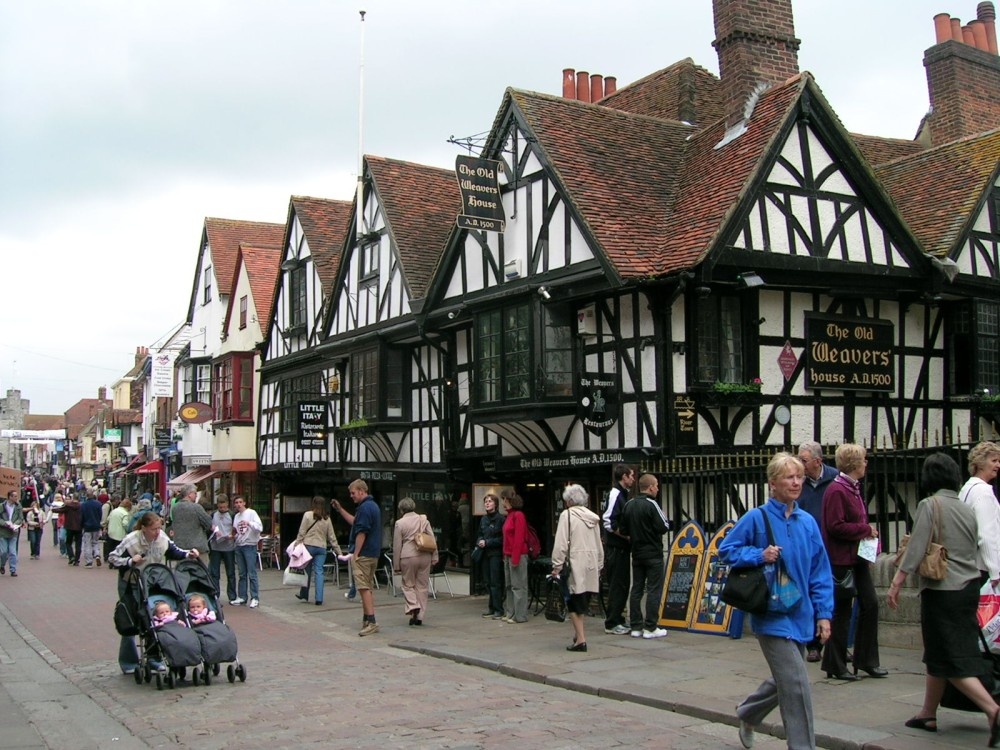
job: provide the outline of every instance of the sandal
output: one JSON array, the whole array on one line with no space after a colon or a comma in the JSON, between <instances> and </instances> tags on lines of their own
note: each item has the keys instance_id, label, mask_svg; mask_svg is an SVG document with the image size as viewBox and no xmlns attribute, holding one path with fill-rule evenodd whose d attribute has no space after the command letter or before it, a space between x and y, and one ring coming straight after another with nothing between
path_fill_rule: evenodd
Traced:
<instances>
[{"instance_id":1,"label":"sandal","mask_svg":"<svg viewBox=\"0 0 1000 750\"><path fill-rule=\"evenodd\" d=\"M912 717L903 724L907 727L920 729L929 732L937 732L937 722L936 717L929 717L925 718L921 717Z\"/></svg>"}]
</instances>

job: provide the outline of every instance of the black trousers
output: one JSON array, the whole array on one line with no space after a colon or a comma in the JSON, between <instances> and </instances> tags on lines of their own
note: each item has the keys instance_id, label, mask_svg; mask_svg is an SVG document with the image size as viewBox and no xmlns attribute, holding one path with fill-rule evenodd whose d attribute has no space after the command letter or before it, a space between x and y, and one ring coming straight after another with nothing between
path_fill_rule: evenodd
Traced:
<instances>
[{"instance_id":1,"label":"black trousers","mask_svg":"<svg viewBox=\"0 0 1000 750\"><path fill-rule=\"evenodd\" d=\"M880 666L878 643L878 601L873 582L870 563L863 561L852 566L832 566L834 576L840 578L849 569L853 569L856 587L859 610L854 640L854 665L858 668L872 668ZM831 626L831 635L823 654L822 669L829 674L842 674L848 671L846 655L854 597L844 596L835 596L834 616Z\"/></svg>"},{"instance_id":2,"label":"black trousers","mask_svg":"<svg viewBox=\"0 0 1000 750\"><path fill-rule=\"evenodd\" d=\"M66 537L65 541L67 552L67 558L75 563L79 563L82 549L82 530L76 530L76 531L65 529Z\"/></svg>"},{"instance_id":3,"label":"black trousers","mask_svg":"<svg viewBox=\"0 0 1000 750\"><path fill-rule=\"evenodd\" d=\"M608 587L608 593L606 609L605 629L611 629L619 625L625 625L625 607L629 597L630 569L630 550L610 546L605 549L605 574Z\"/></svg>"},{"instance_id":4,"label":"black trousers","mask_svg":"<svg viewBox=\"0 0 1000 750\"><path fill-rule=\"evenodd\" d=\"M633 581L629 599L630 625L632 630L654 630L657 626L664 574L664 561L661 555L654 558L636 558L633 554L632 565L632 571ZM644 592L646 596L646 609L644 618L641 605Z\"/></svg>"}]
</instances>

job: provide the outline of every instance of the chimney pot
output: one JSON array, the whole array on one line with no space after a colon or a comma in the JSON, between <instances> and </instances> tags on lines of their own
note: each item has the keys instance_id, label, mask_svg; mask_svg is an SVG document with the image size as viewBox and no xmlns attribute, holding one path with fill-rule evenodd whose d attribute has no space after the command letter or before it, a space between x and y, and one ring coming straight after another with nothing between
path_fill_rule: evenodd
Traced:
<instances>
[{"instance_id":1,"label":"chimney pot","mask_svg":"<svg viewBox=\"0 0 1000 750\"><path fill-rule=\"evenodd\" d=\"M995 22L996 14L993 2L985 2L980 2L977 8L977 18L983 22L987 37L988 47L988 51L994 55L998 55L998 48Z\"/></svg>"},{"instance_id":2,"label":"chimney pot","mask_svg":"<svg viewBox=\"0 0 1000 750\"><path fill-rule=\"evenodd\" d=\"M969 26L972 31L976 48L983 51L989 51L989 45L984 22L981 20L970 21Z\"/></svg>"},{"instance_id":3,"label":"chimney pot","mask_svg":"<svg viewBox=\"0 0 1000 750\"><path fill-rule=\"evenodd\" d=\"M605 96L609 96L616 92L616 77L611 76L607 76L604 80Z\"/></svg>"},{"instance_id":4,"label":"chimney pot","mask_svg":"<svg viewBox=\"0 0 1000 750\"><path fill-rule=\"evenodd\" d=\"M592 103L598 103L604 96L604 92L603 77L599 74L592 74L590 80L590 99Z\"/></svg>"},{"instance_id":5,"label":"chimney pot","mask_svg":"<svg viewBox=\"0 0 1000 750\"><path fill-rule=\"evenodd\" d=\"M952 39L959 42L964 42L961 23L960 19L953 16L950 20L952 32Z\"/></svg>"},{"instance_id":6,"label":"chimney pot","mask_svg":"<svg viewBox=\"0 0 1000 750\"><path fill-rule=\"evenodd\" d=\"M976 40L971 27L968 25L962 27L963 41L966 44L972 47L976 47Z\"/></svg>"},{"instance_id":7,"label":"chimney pot","mask_svg":"<svg viewBox=\"0 0 1000 750\"><path fill-rule=\"evenodd\" d=\"M571 68L563 68L563 97L569 99L576 99L576 89L575 70Z\"/></svg>"},{"instance_id":8,"label":"chimney pot","mask_svg":"<svg viewBox=\"0 0 1000 750\"><path fill-rule=\"evenodd\" d=\"M577 77L576 84L577 96L577 100L588 103L590 102L590 91L589 74L585 71L578 71L576 75Z\"/></svg>"},{"instance_id":9,"label":"chimney pot","mask_svg":"<svg viewBox=\"0 0 1000 750\"><path fill-rule=\"evenodd\" d=\"M950 14L946 13L940 13L934 16L935 31L936 37L936 43L940 44L952 38Z\"/></svg>"}]
</instances>

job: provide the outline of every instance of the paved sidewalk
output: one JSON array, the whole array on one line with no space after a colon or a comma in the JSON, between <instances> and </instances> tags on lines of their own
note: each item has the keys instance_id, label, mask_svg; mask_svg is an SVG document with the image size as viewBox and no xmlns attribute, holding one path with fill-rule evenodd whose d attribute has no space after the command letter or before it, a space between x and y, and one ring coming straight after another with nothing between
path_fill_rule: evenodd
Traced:
<instances>
[{"instance_id":1,"label":"paved sidewalk","mask_svg":"<svg viewBox=\"0 0 1000 750\"><path fill-rule=\"evenodd\" d=\"M425 625L391 641L394 646L491 670L519 678L615 699L634 702L733 726L736 733L735 705L769 673L753 636L736 639L671 630L664 639L650 640L604 634L601 618L589 618L586 622L588 653L569 653L564 650L572 638L571 625L548 622L541 613L524 624L509 624L481 618L484 597L444 597L430 603ZM813 698L819 747L876 750L942 750L946 748L981 748L986 745L987 729L984 715L939 709L939 732L934 734L902 726L904 721L915 714L923 699L924 673L919 650L881 648L881 662L892 674L884 679L863 678L853 683L827 679L817 663L808 666L813 679ZM756 747L784 747L784 742L765 735L784 738L777 709L760 729ZM379 622L397 616L387 597L379 601Z\"/></svg>"},{"instance_id":2,"label":"paved sidewalk","mask_svg":"<svg viewBox=\"0 0 1000 750\"><path fill-rule=\"evenodd\" d=\"M343 599L343 590L330 585L323 607L299 603L292 588L281 586L281 571L266 570L261 573L261 609L227 609L251 665L251 678L243 689L264 690L265 657L290 674L310 655L282 653L287 638L331 643L385 655L395 648L470 665L532 683L526 695L546 684L612 700L664 709L721 725L729 746L737 745L734 706L768 674L754 638L739 639L674 631L658 641L605 635L599 617L586 620L589 653L569 653L570 625L547 622L541 614L520 625L480 618L486 598L446 595L430 602L422 628L407 627L402 602L383 589L375 593L380 634L359 639L360 605ZM135 750L176 745L177 726L147 721L148 710L166 700L188 714L195 706L183 706L185 695L206 695L203 712L215 710L212 701L226 700L226 689L164 693L138 688L117 672L113 657L117 647L110 616L114 594L114 574L101 570L69 572L58 559L39 563L32 575L17 579L18 596L0 602L0 698L9 709L0 712L0 750L54 748ZM820 747L901 750L942 750L946 748L980 748L986 745L986 720L980 715L940 709L937 735L905 728L902 723L916 712L923 695L923 670L918 650L882 648L882 665L890 670L890 677L850 683L826 680L818 665L810 665L818 739ZM782 748L780 718L776 711L758 735L758 749ZM348 676L331 672L329 690ZM287 721L287 717L272 728L278 733Z\"/></svg>"}]
</instances>

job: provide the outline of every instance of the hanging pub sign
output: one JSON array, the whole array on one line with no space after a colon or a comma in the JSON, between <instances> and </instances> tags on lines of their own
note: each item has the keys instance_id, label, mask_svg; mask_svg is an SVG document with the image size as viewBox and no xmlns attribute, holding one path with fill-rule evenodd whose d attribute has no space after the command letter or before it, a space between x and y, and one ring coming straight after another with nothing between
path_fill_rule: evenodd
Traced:
<instances>
[{"instance_id":1,"label":"hanging pub sign","mask_svg":"<svg viewBox=\"0 0 1000 750\"><path fill-rule=\"evenodd\" d=\"M498 161L459 155L456 159L456 173L462 201L462 210L457 219L457 227L462 228L503 233L505 226L505 216L500 193L498 177L502 164Z\"/></svg>"},{"instance_id":2,"label":"hanging pub sign","mask_svg":"<svg viewBox=\"0 0 1000 750\"><path fill-rule=\"evenodd\" d=\"M297 447L302 449L313 448L327 448L327 416L329 404L323 401L301 401L297 403L298 411Z\"/></svg>"},{"instance_id":3,"label":"hanging pub sign","mask_svg":"<svg viewBox=\"0 0 1000 750\"><path fill-rule=\"evenodd\" d=\"M805 367L806 375L805 388L812 389L858 390L890 392L895 391L895 374L893 344L894 328L890 321L870 319L858 319L824 315L806 312L805 317L806 356Z\"/></svg>"},{"instance_id":4,"label":"hanging pub sign","mask_svg":"<svg viewBox=\"0 0 1000 750\"><path fill-rule=\"evenodd\" d=\"M597 435L603 434L618 421L619 405L618 391L613 374L584 373L578 382L578 416L585 428Z\"/></svg>"}]
</instances>

